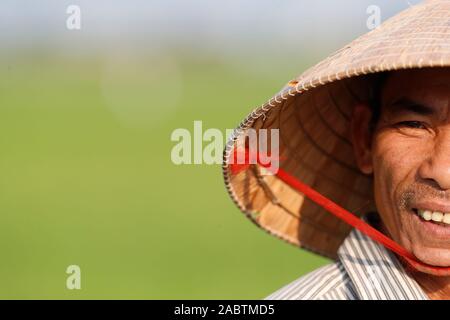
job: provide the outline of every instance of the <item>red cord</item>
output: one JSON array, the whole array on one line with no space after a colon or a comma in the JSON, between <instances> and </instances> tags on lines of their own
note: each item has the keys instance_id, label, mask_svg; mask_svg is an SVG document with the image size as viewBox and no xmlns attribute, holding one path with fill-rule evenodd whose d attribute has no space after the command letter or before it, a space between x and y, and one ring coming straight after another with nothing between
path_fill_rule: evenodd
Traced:
<instances>
[{"instance_id":1,"label":"red cord","mask_svg":"<svg viewBox=\"0 0 450 320\"><path fill-rule=\"evenodd\" d=\"M443 275L450 272L450 267L439 267L426 264L420 261L412 254L400 245L350 212L338 205L309 186L305 184L282 169L278 169L275 174L280 179L294 189L303 194L308 198L344 222L360 231L372 239L378 242L403 258L415 269L424 272L430 272L439 275ZM230 164L231 173L235 174L248 168L250 164ZM258 164L266 168L270 168L270 164L263 164L258 161ZM249 159L247 150L245 160ZM236 150L234 154L236 156Z\"/></svg>"}]
</instances>

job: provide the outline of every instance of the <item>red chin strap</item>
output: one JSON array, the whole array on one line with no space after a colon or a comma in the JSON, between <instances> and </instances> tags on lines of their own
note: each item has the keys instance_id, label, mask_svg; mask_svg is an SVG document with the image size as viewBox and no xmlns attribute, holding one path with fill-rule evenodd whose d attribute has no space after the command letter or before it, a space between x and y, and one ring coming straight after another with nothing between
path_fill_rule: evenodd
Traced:
<instances>
[{"instance_id":1,"label":"red chin strap","mask_svg":"<svg viewBox=\"0 0 450 320\"><path fill-rule=\"evenodd\" d=\"M402 258L414 269L423 272L439 275L446 275L450 274L450 267L442 267L434 266L421 262L412 254L400 245L361 219L332 201L280 168L273 174L285 183L294 189L303 194L309 199L317 204L347 224L355 228L375 241L376 241L392 251ZM247 164L231 164L230 169L232 173L237 173L246 169L250 166L248 159L249 159L247 150L245 157ZM264 164L259 161L260 157L256 157L258 164L263 167L270 169L270 164ZM236 157L236 150L234 154Z\"/></svg>"}]
</instances>

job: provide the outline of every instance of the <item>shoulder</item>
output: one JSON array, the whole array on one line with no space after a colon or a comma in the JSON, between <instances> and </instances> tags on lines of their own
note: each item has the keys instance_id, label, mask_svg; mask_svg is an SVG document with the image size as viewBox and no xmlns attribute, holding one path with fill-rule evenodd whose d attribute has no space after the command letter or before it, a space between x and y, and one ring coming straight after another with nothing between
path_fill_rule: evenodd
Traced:
<instances>
[{"instance_id":1,"label":"shoulder","mask_svg":"<svg viewBox=\"0 0 450 320\"><path fill-rule=\"evenodd\" d=\"M265 300L318 300L322 299L339 300L341 299L348 300L356 299L356 294L353 288L353 286L343 266L340 262L335 262L315 270L291 282L265 298Z\"/></svg>"}]
</instances>

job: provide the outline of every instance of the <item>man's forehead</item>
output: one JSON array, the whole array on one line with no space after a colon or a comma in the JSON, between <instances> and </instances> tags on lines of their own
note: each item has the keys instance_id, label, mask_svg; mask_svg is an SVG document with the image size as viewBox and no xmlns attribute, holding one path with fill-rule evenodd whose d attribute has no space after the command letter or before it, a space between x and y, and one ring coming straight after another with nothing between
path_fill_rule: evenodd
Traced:
<instances>
[{"instance_id":1,"label":"man's forehead","mask_svg":"<svg viewBox=\"0 0 450 320\"><path fill-rule=\"evenodd\" d=\"M391 72L388 76L386 80L385 85L386 90L390 89L393 86L395 90L401 88L405 89L421 87L438 86L450 86L450 68L425 68L423 69L418 69L404 70Z\"/></svg>"},{"instance_id":2,"label":"man's forehead","mask_svg":"<svg viewBox=\"0 0 450 320\"><path fill-rule=\"evenodd\" d=\"M448 107L450 102L450 68L429 68L425 69L416 69L391 72L385 81L382 92L382 100L384 105L389 105L400 99L407 99L428 104L432 107Z\"/></svg>"}]
</instances>

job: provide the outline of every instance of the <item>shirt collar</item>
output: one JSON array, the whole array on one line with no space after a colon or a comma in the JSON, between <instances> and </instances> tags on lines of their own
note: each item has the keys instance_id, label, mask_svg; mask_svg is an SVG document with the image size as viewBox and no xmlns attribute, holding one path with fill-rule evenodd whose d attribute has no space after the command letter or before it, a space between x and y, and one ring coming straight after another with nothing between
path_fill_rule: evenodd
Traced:
<instances>
[{"instance_id":1,"label":"shirt collar","mask_svg":"<svg viewBox=\"0 0 450 320\"><path fill-rule=\"evenodd\" d=\"M338 256L346 271L349 276L354 288L360 299L369 300L377 300L381 299L390 300L428 300L427 296L418 284L405 270L395 255L383 246L354 228L338 250Z\"/></svg>"}]
</instances>

